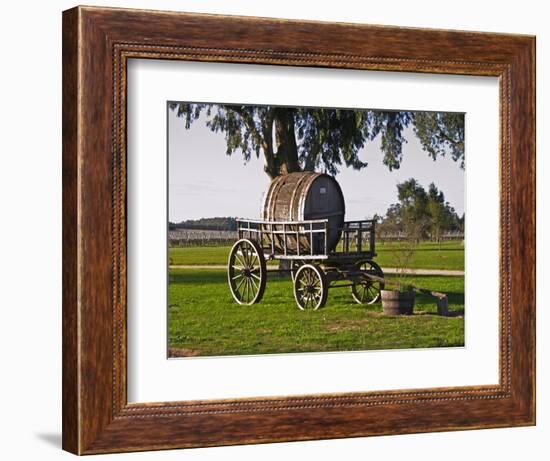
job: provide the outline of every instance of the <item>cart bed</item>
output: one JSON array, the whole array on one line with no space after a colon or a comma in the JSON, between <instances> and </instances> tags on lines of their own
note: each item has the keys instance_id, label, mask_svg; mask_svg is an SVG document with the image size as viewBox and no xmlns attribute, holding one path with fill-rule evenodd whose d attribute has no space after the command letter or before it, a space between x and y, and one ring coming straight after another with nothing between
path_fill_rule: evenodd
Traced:
<instances>
[{"instance_id":1,"label":"cart bed","mask_svg":"<svg viewBox=\"0 0 550 461\"><path fill-rule=\"evenodd\" d=\"M346 221L340 231L340 239L335 249L331 252L327 244L328 219L297 221L270 221L237 219L237 226L239 239L244 238L257 241L260 245L267 259L296 260L321 260L339 262L351 261L363 259L371 259L375 257L375 220L366 220Z\"/></svg>"}]
</instances>

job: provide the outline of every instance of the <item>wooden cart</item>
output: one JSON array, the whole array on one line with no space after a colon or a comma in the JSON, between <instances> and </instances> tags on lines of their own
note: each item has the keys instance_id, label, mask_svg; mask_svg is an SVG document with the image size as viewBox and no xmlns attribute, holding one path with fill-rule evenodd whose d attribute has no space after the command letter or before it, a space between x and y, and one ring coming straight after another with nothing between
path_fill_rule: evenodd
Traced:
<instances>
[{"instance_id":1,"label":"wooden cart","mask_svg":"<svg viewBox=\"0 0 550 461\"><path fill-rule=\"evenodd\" d=\"M331 249L330 237L329 233L335 230L329 226L329 219L312 219L314 220L293 221L237 220L238 239L231 249L228 260L228 280L231 293L237 303L250 305L260 301L265 291L268 274L291 272L295 299L299 309L319 309L326 304L329 289L349 287L353 298L358 304L372 304L380 299L380 290L384 288L382 269L373 260L375 256L375 220L352 221L344 222L342 227L338 228L339 235L338 244ZM267 260L281 260L288 261L287 268L281 268L282 265L267 268Z\"/></svg>"}]
</instances>

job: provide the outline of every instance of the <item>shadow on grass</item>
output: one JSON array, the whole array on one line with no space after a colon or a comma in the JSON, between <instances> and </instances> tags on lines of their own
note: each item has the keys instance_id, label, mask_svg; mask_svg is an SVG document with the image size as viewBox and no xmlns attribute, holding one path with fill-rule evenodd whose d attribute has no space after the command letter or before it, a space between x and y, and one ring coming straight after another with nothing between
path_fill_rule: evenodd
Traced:
<instances>
[{"instance_id":1,"label":"shadow on grass","mask_svg":"<svg viewBox=\"0 0 550 461\"><path fill-rule=\"evenodd\" d=\"M449 305L449 312L448 317L459 317L464 316L465 311L464 308L464 303L465 297L463 292L444 292L447 296ZM436 298L432 296L428 295L421 294L417 294L416 299L416 304L436 304ZM458 305L461 307L454 307Z\"/></svg>"},{"instance_id":2,"label":"shadow on grass","mask_svg":"<svg viewBox=\"0 0 550 461\"><path fill-rule=\"evenodd\" d=\"M194 285L198 284L219 283L227 283L227 278L226 271L218 270L209 270L190 270L183 272L169 273L169 283L184 284L190 284Z\"/></svg>"},{"instance_id":3,"label":"shadow on grass","mask_svg":"<svg viewBox=\"0 0 550 461\"><path fill-rule=\"evenodd\" d=\"M431 252L453 252L457 251L460 252L464 252L464 248L440 248L442 249L434 248L423 248L420 250L418 250L418 253ZM381 248L377 248L377 252L379 253L390 252L395 252L402 251L397 248L387 248L383 247Z\"/></svg>"},{"instance_id":4,"label":"shadow on grass","mask_svg":"<svg viewBox=\"0 0 550 461\"><path fill-rule=\"evenodd\" d=\"M218 269L198 269L188 270L182 269L181 272L170 271L169 276L169 283L176 284L190 285L217 283L227 284L227 274L226 270ZM291 280L290 274L269 273L267 277L267 282L274 282L287 280Z\"/></svg>"},{"instance_id":5,"label":"shadow on grass","mask_svg":"<svg viewBox=\"0 0 550 461\"><path fill-rule=\"evenodd\" d=\"M169 272L169 283L178 285L195 287L200 286L205 287L209 285L227 285L227 274L225 270L200 269L194 270L177 270ZM465 315L464 304L465 299L464 292L456 291L446 291L442 285L441 290L447 295L449 304L449 317L460 317ZM416 305L428 306L431 305L435 310L436 302L436 298L430 295L422 294L417 294L416 299ZM434 278L432 276L416 276L410 280L416 282L415 285L427 288L431 285L430 289L433 289L433 284L422 283ZM268 275L268 285L273 284L288 283L291 277L280 277L275 274ZM329 292L330 298L346 304L348 300L341 299L331 292ZM378 302L373 308L373 310L380 310L381 306ZM179 304L172 304L168 307L177 307ZM431 307L428 314L433 314ZM285 306L288 301L285 297ZM330 305L325 309L331 309Z\"/></svg>"}]
</instances>

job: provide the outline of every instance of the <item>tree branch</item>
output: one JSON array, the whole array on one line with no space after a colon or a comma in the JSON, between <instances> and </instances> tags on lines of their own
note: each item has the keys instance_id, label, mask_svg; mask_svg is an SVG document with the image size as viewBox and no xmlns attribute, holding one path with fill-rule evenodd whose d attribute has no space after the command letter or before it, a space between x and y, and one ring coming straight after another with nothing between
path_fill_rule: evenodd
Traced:
<instances>
[{"instance_id":1,"label":"tree branch","mask_svg":"<svg viewBox=\"0 0 550 461\"><path fill-rule=\"evenodd\" d=\"M261 135L258 131L254 122L254 120L251 114L245 110L241 108L234 106L229 106L228 108L233 111L239 115L254 138L258 146L264 147L264 143Z\"/></svg>"}]
</instances>

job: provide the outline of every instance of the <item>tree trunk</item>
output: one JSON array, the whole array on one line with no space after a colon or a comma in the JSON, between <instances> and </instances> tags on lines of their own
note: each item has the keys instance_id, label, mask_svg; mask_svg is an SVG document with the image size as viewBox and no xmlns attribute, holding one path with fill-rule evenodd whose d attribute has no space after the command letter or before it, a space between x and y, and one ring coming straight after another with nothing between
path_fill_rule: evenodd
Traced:
<instances>
[{"instance_id":1,"label":"tree trunk","mask_svg":"<svg viewBox=\"0 0 550 461\"><path fill-rule=\"evenodd\" d=\"M301 171L298 158L298 151L295 134L294 119L294 115L292 109L284 108L276 108L274 113L275 133L275 140L276 152L274 148L274 157L276 172L275 176ZM279 260L279 270L290 270L290 261ZM287 276L287 272L279 273L279 275L283 277Z\"/></svg>"},{"instance_id":2,"label":"tree trunk","mask_svg":"<svg viewBox=\"0 0 550 461\"><path fill-rule=\"evenodd\" d=\"M274 154L278 171L278 175L287 174L293 172L301 171L298 159L298 152L295 134L294 118L292 109L284 108L277 108L275 111L274 123L275 121L275 142L276 150Z\"/></svg>"}]
</instances>

